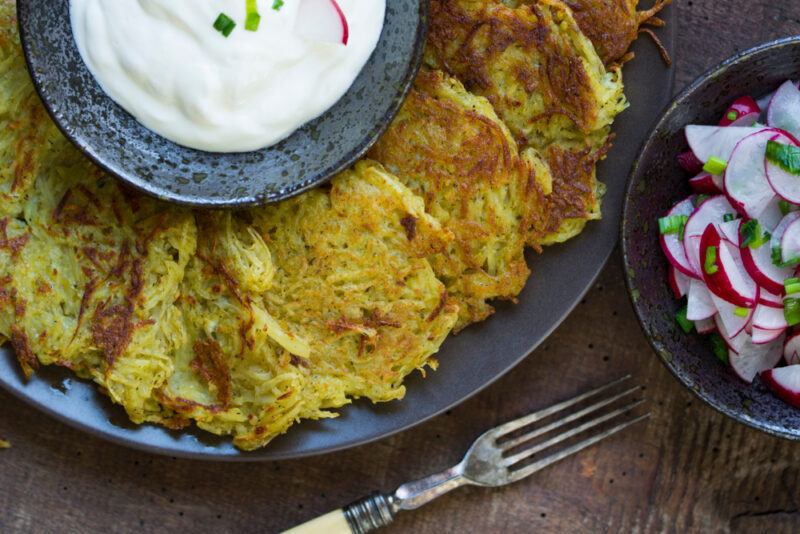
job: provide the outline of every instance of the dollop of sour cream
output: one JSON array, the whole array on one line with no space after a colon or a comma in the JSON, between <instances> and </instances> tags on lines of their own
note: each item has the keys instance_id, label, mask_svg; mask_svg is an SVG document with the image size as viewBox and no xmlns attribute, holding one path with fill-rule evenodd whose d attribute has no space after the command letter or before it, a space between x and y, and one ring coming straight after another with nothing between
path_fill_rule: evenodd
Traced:
<instances>
[{"instance_id":1,"label":"dollop of sour cream","mask_svg":"<svg viewBox=\"0 0 800 534\"><path fill-rule=\"evenodd\" d=\"M257 31L245 31L246 0L70 0L71 22L78 49L89 69L105 92L147 128L180 145L211 152L241 152L255 150L275 144L330 108L346 93L375 49L383 27L386 0L337 0L350 25L347 45L316 41L297 32L299 0L285 0L279 10L273 9L273 0L259 0L260 25ZM221 12L238 24L227 38L214 28L214 23Z\"/></svg>"}]
</instances>

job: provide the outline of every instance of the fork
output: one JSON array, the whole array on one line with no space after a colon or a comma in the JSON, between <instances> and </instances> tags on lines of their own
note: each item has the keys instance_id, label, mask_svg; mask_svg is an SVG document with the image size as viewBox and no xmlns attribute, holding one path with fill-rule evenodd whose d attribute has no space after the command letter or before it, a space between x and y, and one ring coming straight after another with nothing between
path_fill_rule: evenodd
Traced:
<instances>
[{"instance_id":1,"label":"fork","mask_svg":"<svg viewBox=\"0 0 800 534\"><path fill-rule=\"evenodd\" d=\"M329 513L285 532L289 534L323 533L328 534L363 534L389 525L400 511L416 509L442 495L462 486L498 487L518 481L542 469L649 417L649 413L630 419L626 419L608 428L597 429L589 437L539 458L533 458L537 454L577 435L626 414L645 401L641 399L629 402L623 406L561 431L542 442L532 443L534 439L596 412L640 390L639 386L630 387L619 393L613 393L616 387L630 379L630 374L619 379L570 399L498 426L484 433L475 440L460 463L444 471L401 486L391 495L377 492L344 508ZM596 396L595 403L567 414L567 409ZM554 421L534 428L534 424L556 415L562 416Z\"/></svg>"}]
</instances>

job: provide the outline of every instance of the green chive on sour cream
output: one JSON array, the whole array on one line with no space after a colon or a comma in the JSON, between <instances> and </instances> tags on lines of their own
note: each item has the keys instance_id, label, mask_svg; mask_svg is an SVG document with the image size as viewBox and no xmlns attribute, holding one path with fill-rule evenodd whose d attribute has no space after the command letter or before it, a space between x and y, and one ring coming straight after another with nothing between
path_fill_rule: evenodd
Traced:
<instances>
[{"instance_id":1,"label":"green chive on sour cream","mask_svg":"<svg viewBox=\"0 0 800 534\"><path fill-rule=\"evenodd\" d=\"M352 85L378 43L384 22L386 0L243 0L70 0L71 21L76 44L87 66L105 92L147 128L180 145L210 152L241 152L255 150L275 144L332 107Z\"/></svg>"}]
</instances>

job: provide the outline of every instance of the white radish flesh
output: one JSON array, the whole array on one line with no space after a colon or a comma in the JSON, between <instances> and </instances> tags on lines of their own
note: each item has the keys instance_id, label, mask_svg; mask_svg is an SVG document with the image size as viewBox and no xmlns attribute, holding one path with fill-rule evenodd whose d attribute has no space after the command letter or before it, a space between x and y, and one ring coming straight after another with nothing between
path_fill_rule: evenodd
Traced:
<instances>
[{"instance_id":1,"label":"white radish flesh","mask_svg":"<svg viewBox=\"0 0 800 534\"><path fill-rule=\"evenodd\" d=\"M776 130L766 129L750 135L741 140L734 149L729 159L725 173L724 182L725 191L732 204L741 212L749 218L758 218L772 200L775 194L767 179L764 162L767 142L776 135Z\"/></svg>"},{"instance_id":2,"label":"white radish flesh","mask_svg":"<svg viewBox=\"0 0 800 534\"><path fill-rule=\"evenodd\" d=\"M754 344L751 339L746 339L742 346L738 352L729 351L729 361L732 369L741 379L748 383L752 382L756 375L762 372L773 368L780 360L782 355L783 341L782 335L770 343L762 344Z\"/></svg>"},{"instance_id":3,"label":"white radish flesh","mask_svg":"<svg viewBox=\"0 0 800 534\"><path fill-rule=\"evenodd\" d=\"M687 319L694 321L701 321L710 318L716 314L717 310L712 300L712 296L703 282L696 279L691 279L689 285L687 301Z\"/></svg>"},{"instance_id":4,"label":"white radish flesh","mask_svg":"<svg viewBox=\"0 0 800 534\"><path fill-rule=\"evenodd\" d=\"M674 268L670 263L668 271L668 278L669 284L676 298L679 299L687 294L690 282L690 277L689 277L680 271Z\"/></svg>"},{"instance_id":5,"label":"white radish flesh","mask_svg":"<svg viewBox=\"0 0 800 534\"><path fill-rule=\"evenodd\" d=\"M784 333L785 329L772 330L762 329L754 326L752 330L751 338L752 344L759 345L770 343L776 340Z\"/></svg>"},{"instance_id":6,"label":"white radish flesh","mask_svg":"<svg viewBox=\"0 0 800 534\"><path fill-rule=\"evenodd\" d=\"M676 233L670 234L661 234L659 240L663 251L669 261L673 266L684 274L691 277L699 277L699 274L695 272L687 257L684 242L680 240L680 235ZM682 215L689 216L695 209L693 202L695 197L690 196L675 205L665 216L678 216Z\"/></svg>"},{"instance_id":7,"label":"white radish flesh","mask_svg":"<svg viewBox=\"0 0 800 534\"><path fill-rule=\"evenodd\" d=\"M315 41L336 44L347 45L349 38L349 27L345 16L336 0L299 0L298 11L295 26L295 33L301 37Z\"/></svg>"},{"instance_id":8,"label":"white radish flesh","mask_svg":"<svg viewBox=\"0 0 800 534\"><path fill-rule=\"evenodd\" d=\"M778 88L770 102L767 112L767 122L770 127L779 128L784 130L797 137L800 132L800 91L796 85L791 81L786 81Z\"/></svg>"},{"instance_id":9,"label":"white radish flesh","mask_svg":"<svg viewBox=\"0 0 800 534\"><path fill-rule=\"evenodd\" d=\"M784 345L783 356L785 362L789 365L800 364L800 333L793 333L787 337Z\"/></svg>"},{"instance_id":10,"label":"white radish flesh","mask_svg":"<svg viewBox=\"0 0 800 534\"><path fill-rule=\"evenodd\" d=\"M785 170L778 165L769 160L765 160L765 165L767 177L770 185L778 195L789 202L796 204L800 203L800 176L791 173ZM776 135L770 141L776 142L780 144L798 146L793 140L784 135Z\"/></svg>"},{"instance_id":11,"label":"white radish flesh","mask_svg":"<svg viewBox=\"0 0 800 534\"><path fill-rule=\"evenodd\" d=\"M712 332L717 328L713 319L714 318L708 318L706 319L694 321L696 330L700 334L708 334Z\"/></svg>"},{"instance_id":12,"label":"white radish flesh","mask_svg":"<svg viewBox=\"0 0 800 534\"><path fill-rule=\"evenodd\" d=\"M784 314L783 309L776 308L763 305L758 305L755 309L753 317L753 326L766 330L781 330L788 327Z\"/></svg>"},{"instance_id":13,"label":"white radish flesh","mask_svg":"<svg viewBox=\"0 0 800 534\"><path fill-rule=\"evenodd\" d=\"M731 127L696 125L688 125L685 129L686 138L690 148L698 159L705 163L713 156L728 161L736 144L744 138L763 129L762 127Z\"/></svg>"},{"instance_id":14,"label":"white radish flesh","mask_svg":"<svg viewBox=\"0 0 800 534\"><path fill-rule=\"evenodd\" d=\"M764 372L761 376L764 381L776 395L790 405L796 408L800 408L800 365L795 364L780 368L771 369Z\"/></svg>"},{"instance_id":15,"label":"white radish flesh","mask_svg":"<svg viewBox=\"0 0 800 534\"><path fill-rule=\"evenodd\" d=\"M719 195L707 199L694 210L687 221L684 231L684 247L686 251L686 257L691 270L688 274L692 273L700 279L702 276L702 262L700 258L700 238L707 226L722 223L725 214L736 213L733 208L724 196Z\"/></svg>"}]
</instances>

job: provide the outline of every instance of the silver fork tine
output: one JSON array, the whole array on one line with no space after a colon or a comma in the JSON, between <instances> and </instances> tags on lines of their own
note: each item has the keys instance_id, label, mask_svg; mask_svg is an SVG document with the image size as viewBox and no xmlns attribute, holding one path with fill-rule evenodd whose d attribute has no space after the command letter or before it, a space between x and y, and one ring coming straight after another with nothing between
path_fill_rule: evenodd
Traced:
<instances>
[{"instance_id":1,"label":"silver fork tine","mask_svg":"<svg viewBox=\"0 0 800 534\"><path fill-rule=\"evenodd\" d=\"M511 466L531 456L582 432L629 411L633 409L645 401L642 399L632 403L584 423L570 430L561 433L546 441L542 442L504 459L503 463L507 466Z\"/></svg>"},{"instance_id":2,"label":"silver fork tine","mask_svg":"<svg viewBox=\"0 0 800 534\"><path fill-rule=\"evenodd\" d=\"M621 393L600 401L590 406L547 425L536 429L524 435L498 444L501 449L505 451L531 439L549 432L552 430L578 419L586 415L602 408L612 403L621 398L639 390L641 386L636 386Z\"/></svg>"},{"instance_id":3,"label":"silver fork tine","mask_svg":"<svg viewBox=\"0 0 800 534\"><path fill-rule=\"evenodd\" d=\"M592 445L628 427L649 417L650 413L643 415L622 423L605 431L557 452L557 453L530 464L518 470L509 472L511 482L515 482L567 457Z\"/></svg>"},{"instance_id":4,"label":"silver fork tine","mask_svg":"<svg viewBox=\"0 0 800 534\"><path fill-rule=\"evenodd\" d=\"M500 437L563 410L584 400L590 397L615 386L630 378L632 375L626 375L618 379L613 381L605 385L577 396L573 398L509 422L497 427L493 431L497 437Z\"/></svg>"}]
</instances>

